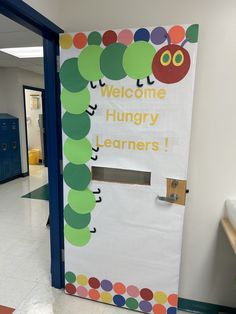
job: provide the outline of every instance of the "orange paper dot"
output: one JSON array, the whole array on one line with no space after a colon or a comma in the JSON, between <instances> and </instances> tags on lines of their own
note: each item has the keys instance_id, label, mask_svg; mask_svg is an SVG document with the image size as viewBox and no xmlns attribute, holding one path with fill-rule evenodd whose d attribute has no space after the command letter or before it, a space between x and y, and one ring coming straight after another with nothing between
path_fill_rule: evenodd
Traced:
<instances>
[{"instance_id":1,"label":"orange paper dot","mask_svg":"<svg viewBox=\"0 0 236 314\"><path fill-rule=\"evenodd\" d=\"M87 37L85 33L82 33L80 32L76 34L73 39L74 46L79 49L81 49L85 47L87 43Z\"/></svg>"},{"instance_id":2,"label":"orange paper dot","mask_svg":"<svg viewBox=\"0 0 236 314\"><path fill-rule=\"evenodd\" d=\"M117 282L119 283L115 283L113 287L113 290L118 294L124 294L126 292L126 288L123 283Z\"/></svg>"},{"instance_id":3,"label":"orange paper dot","mask_svg":"<svg viewBox=\"0 0 236 314\"><path fill-rule=\"evenodd\" d=\"M178 303L178 295L176 294L172 294L168 296L168 300L169 304L175 307L177 307Z\"/></svg>"},{"instance_id":4,"label":"orange paper dot","mask_svg":"<svg viewBox=\"0 0 236 314\"><path fill-rule=\"evenodd\" d=\"M171 41L171 43L175 44L179 43L184 40L185 36L185 31L183 27L179 25L175 25L177 26L174 26L170 29L168 33Z\"/></svg>"},{"instance_id":5,"label":"orange paper dot","mask_svg":"<svg viewBox=\"0 0 236 314\"><path fill-rule=\"evenodd\" d=\"M100 299L100 293L95 289L90 289L89 292L89 296L91 299L96 301Z\"/></svg>"}]
</instances>

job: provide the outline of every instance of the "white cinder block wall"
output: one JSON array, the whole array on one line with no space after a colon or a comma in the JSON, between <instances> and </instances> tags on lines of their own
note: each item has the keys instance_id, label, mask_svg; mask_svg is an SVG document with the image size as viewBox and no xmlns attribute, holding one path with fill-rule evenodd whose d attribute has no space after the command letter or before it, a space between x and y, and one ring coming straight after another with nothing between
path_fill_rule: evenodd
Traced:
<instances>
[{"instance_id":1,"label":"white cinder block wall","mask_svg":"<svg viewBox=\"0 0 236 314\"><path fill-rule=\"evenodd\" d=\"M224 201L227 197L236 197L236 95L236 0L181 0L177 1L169 0L150 0L146 1L136 0L102 0L98 1L92 0L56 0L27 0L26 2L53 20L66 31L82 31L99 29L196 23L200 23L200 32L193 115L188 185L190 192L186 208L183 243L180 284L180 296L185 298L236 307L236 286L233 281L236 274L236 257L233 253L219 224L220 219L223 213Z\"/></svg>"}]
</instances>

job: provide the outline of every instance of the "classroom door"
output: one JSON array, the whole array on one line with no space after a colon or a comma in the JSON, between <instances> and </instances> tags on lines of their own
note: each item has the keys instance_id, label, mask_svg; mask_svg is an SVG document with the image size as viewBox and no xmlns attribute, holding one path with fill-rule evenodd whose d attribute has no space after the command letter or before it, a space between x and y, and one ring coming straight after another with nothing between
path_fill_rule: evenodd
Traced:
<instances>
[{"instance_id":1,"label":"classroom door","mask_svg":"<svg viewBox=\"0 0 236 314\"><path fill-rule=\"evenodd\" d=\"M171 314L176 313L181 252L182 230L185 207L187 170L193 96L193 90L198 32L198 25L175 25L167 27L152 27L136 29L97 31L86 33L63 34L60 38L61 50L61 64L60 77L62 86L61 97L63 108L64 175L65 259L65 289L66 293L97 301L147 313Z\"/></svg>"}]
</instances>

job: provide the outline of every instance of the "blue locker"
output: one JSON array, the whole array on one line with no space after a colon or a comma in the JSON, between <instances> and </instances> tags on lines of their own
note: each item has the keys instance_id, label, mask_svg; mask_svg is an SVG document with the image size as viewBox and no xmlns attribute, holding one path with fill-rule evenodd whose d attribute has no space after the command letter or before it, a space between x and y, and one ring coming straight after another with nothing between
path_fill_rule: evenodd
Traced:
<instances>
[{"instance_id":1,"label":"blue locker","mask_svg":"<svg viewBox=\"0 0 236 314\"><path fill-rule=\"evenodd\" d=\"M8 114L0 114L0 183L14 178L21 174L21 158L20 149L19 128L19 120L15 117Z\"/></svg>"}]
</instances>

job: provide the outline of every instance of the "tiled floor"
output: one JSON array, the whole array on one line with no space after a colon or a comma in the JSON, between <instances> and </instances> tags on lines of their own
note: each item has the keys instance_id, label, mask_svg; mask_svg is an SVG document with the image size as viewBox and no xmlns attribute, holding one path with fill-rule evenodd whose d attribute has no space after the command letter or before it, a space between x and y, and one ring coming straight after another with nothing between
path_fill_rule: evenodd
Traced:
<instances>
[{"instance_id":1,"label":"tiled floor","mask_svg":"<svg viewBox=\"0 0 236 314\"><path fill-rule=\"evenodd\" d=\"M49 231L45 226L48 215L48 202L44 201L21 198L22 196L43 185L47 182L47 172L42 166L31 167L31 177L22 178L0 185L0 276L0 304L12 308L16 308L15 314L104 314L129 314L132 312L66 295L63 291L57 290L50 287L50 272ZM4 314L0 309L0 314Z\"/></svg>"}]
</instances>

